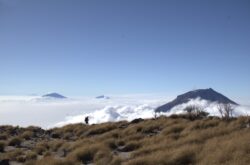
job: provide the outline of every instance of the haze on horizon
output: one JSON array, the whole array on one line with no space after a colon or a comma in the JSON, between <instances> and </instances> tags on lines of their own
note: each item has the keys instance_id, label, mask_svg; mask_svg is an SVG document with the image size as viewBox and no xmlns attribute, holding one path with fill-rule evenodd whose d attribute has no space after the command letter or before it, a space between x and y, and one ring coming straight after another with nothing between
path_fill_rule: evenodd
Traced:
<instances>
[{"instance_id":1,"label":"haze on horizon","mask_svg":"<svg viewBox=\"0 0 250 165\"><path fill-rule=\"evenodd\" d=\"M47 0L40 1L26 0L0 0L0 85L0 95L25 95L33 93L42 94L49 92L57 92L67 95L89 95L93 96L103 94L164 93L171 96L196 88L206 88L211 87L236 100L249 100L250 82L249 70L250 72L250 51L250 2L246 0L206 0L202 1L194 0L187 1L161 0L117 0L98 1L94 0L75 0L71 1L63 0L59 1Z\"/></svg>"}]
</instances>

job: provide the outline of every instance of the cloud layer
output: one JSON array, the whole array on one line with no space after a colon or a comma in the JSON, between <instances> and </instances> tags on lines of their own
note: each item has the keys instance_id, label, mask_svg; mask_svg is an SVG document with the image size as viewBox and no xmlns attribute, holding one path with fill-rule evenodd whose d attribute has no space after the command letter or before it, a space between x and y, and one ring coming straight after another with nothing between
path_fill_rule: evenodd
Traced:
<instances>
[{"instance_id":1,"label":"cloud layer","mask_svg":"<svg viewBox=\"0 0 250 165\"><path fill-rule=\"evenodd\" d=\"M107 106L102 109L94 111L95 112L80 115L67 117L65 121L60 122L55 125L56 126L60 126L71 123L75 123L82 122L85 117L88 116L90 117L90 124L95 123L99 123L111 121L117 121L126 120L130 121L136 118L152 118L154 114L154 107L152 107L146 104L142 104L144 105L132 106Z\"/></svg>"},{"instance_id":2,"label":"cloud layer","mask_svg":"<svg viewBox=\"0 0 250 165\"><path fill-rule=\"evenodd\" d=\"M60 100L50 99L42 99L41 97L27 96L0 96L0 125L4 125L8 124L13 125L27 126L32 125L40 126L44 128L49 128L57 126L62 126L67 124L83 122L86 116L90 116L90 123L100 123L104 122L126 120L130 121L136 118L152 118L154 115L154 109L159 106L168 102L170 100L163 96L144 96L132 95L130 96L114 96L109 99L82 98ZM187 103L175 107L169 112L165 113L161 113L161 115L167 115L183 113L184 108L189 105L199 105L212 115L219 115L216 103L211 103L204 100L197 99L191 100ZM235 110L234 116L246 115L250 115L250 106L238 106Z\"/></svg>"},{"instance_id":3,"label":"cloud layer","mask_svg":"<svg viewBox=\"0 0 250 165\"><path fill-rule=\"evenodd\" d=\"M147 109L151 110L155 107L164 103L167 101L165 97L157 96L140 96L137 95L133 96L114 96L110 99L99 99L84 97L79 98L58 100L54 99L44 99L40 97L34 96L0 96L0 125L17 125L24 126L35 125L47 128L64 124L71 123L80 122L84 121L84 116L88 115L92 116L90 122L94 123L98 123L108 121L115 121L125 119L127 118L130 119L129 115L132 110L137 110L141 107L145 107L146 113ZM144 105L148 105L152 108L150 108ZM124 115L127 113L125 117Z\"/></svg>"}]
</instances>

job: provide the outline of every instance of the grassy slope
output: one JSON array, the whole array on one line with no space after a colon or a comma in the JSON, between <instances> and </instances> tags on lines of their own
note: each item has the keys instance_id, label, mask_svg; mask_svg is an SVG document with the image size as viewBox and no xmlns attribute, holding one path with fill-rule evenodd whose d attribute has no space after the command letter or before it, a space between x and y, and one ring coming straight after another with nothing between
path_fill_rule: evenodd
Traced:
<instances>
[{"instance_id":1,"label":"grassy slope","mask_svg":"<svg viewBox=\"0 0 250 165\"><path fill-rule=\"evenodd\" d=\"M240 164L242 165L250 163L250 130L249 126L250 122L250 118L243 117L229 121L223 121L218 118L210 118L195 120L192 121L183 117L174 116L176 117L160 117L157 119L145 120L138 123L121 122L100 124L87 126L83 124L68 125L61 128L57 128L46 131L36 127L21 128L9 126L0 126L0 160L5 158L14 161L22 162L23 164L52 165L69 165L93 163L103 165L117 165L121 164L128 165L156 165L201 164ZM6 151L1 152L1 148Z\"/></svg>"}]
</instances>

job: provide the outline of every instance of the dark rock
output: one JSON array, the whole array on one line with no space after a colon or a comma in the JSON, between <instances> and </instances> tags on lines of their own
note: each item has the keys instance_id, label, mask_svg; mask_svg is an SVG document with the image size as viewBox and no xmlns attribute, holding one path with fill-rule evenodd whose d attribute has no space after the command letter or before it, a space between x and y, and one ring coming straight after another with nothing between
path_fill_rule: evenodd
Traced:
<instances>
[{"instance_id":1,"label":"dark rock","mask_svg":"<svg viewBox=\"0 0 250 165\"><path fill-rule=\"evenodd\" d=\"M34 148L36 144L35 143L34 141L30 140L25 140L27 141L23 141L20 146L20 147L30 149Z\"/></svg>"},{"instance_id":2,"label":"dark rock","mask_svg":"<svg viewBox=\"0 0 250 165\"><path fill-rule=\"evenodd\" d=\"M238 105L238 104L221 94L215 91L211 88L207 89L201 89L188 92L178 96L177 97L176 99L166 104L159 107L154 111L159 112L165 112L169 111L174 107L181 104L189 102L191 99L195 99L198 98L212 102L216 102L225 104L229 104Z\"/></svg>"},{"instance_id":3,"label":"dark rock","mask_svg":"<svg viewBox=\"0 0 250 165\"><path fill-rule=\"evenodd\" d=\"M139 123L145 120L141 118L138 118L131 121L132 125L133 124Z\"/></svg>"},{"instance_id":4,"label":"dark rock","mask_svg":"<svg viewBox=\"0 0 250 165\"><path fill-rule=\"evenodd\" d=\"M67 151L64 149L59 149L56 154L57 154L58 157L65 157L67 155Z\"/></svg>"},{"instance_id":5,"label":"dark rock","mask_svg":"<svg viewBox=\"0 0 250 165\"><path fill-rule=\"evenodd\" d=\"M60 134L56 133L52 133L51 136L53 138L60 138Z\"/></svg>"},{"instance_id":6,"label":"dark rock","mask_svg":"<svg viewBox=\"0 0 250 165\"><path fill-rule=\"evenodd\" d=\"M2 159L4 160L0 160L0 165L9 165L9 159Z\"/></svg>"},{"instance_id":7,"label":"dark rock","mask_svg":"<svg viewBox=\"0 0 250 165\"><path fill-rule=\"evenodd\" d=\"M118 128L123 129L128 127L128 124L122 124L118 126Z\"/></svg>"}]
</instances>

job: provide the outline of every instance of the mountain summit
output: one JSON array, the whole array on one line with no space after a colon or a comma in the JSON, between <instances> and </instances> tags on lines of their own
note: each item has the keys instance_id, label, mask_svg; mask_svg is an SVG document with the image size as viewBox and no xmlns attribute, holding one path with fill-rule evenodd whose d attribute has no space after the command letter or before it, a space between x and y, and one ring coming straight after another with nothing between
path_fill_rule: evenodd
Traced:
<instances>
[{"instance_id":1,"label":"mountain summit","mask_svg":"<svg viewBox=\"0 0 250 165\"><path fill-rule=\"evenodd\" d=\"M156 109L156 112L165 112L169 111L174 107L181 104L189 102L191 99L195 99L198 98L212 102L215 102L228 104L239 105L225 96L217 92L211 88L208 89L200 89L192 91L190 91L181 95L177 96L178 97L174 100L166 104L161 106Z\"/></svg>"},{"instance_id":2,"label":"mountain summit","mask_svg":"<svg viewBox=\"0 0 250 165\"><path fill-rule=\"evenodd\" d=\"M99 95L101 96L97 96L96 99L110 99L110 97L103 95Z\"/></svg>"},{"instance_id":3,"label":"mountain summit","mask_svg":"<svg viewBox=\"0 0 250 165\"><path fill-rule=\"evenodd\" d=\"M60 94L56 93L50 93L45 95L44 95L41 97L48 98L52 98L59 99L63 99L68 98Z\"/></svg>"}]
</instances>

